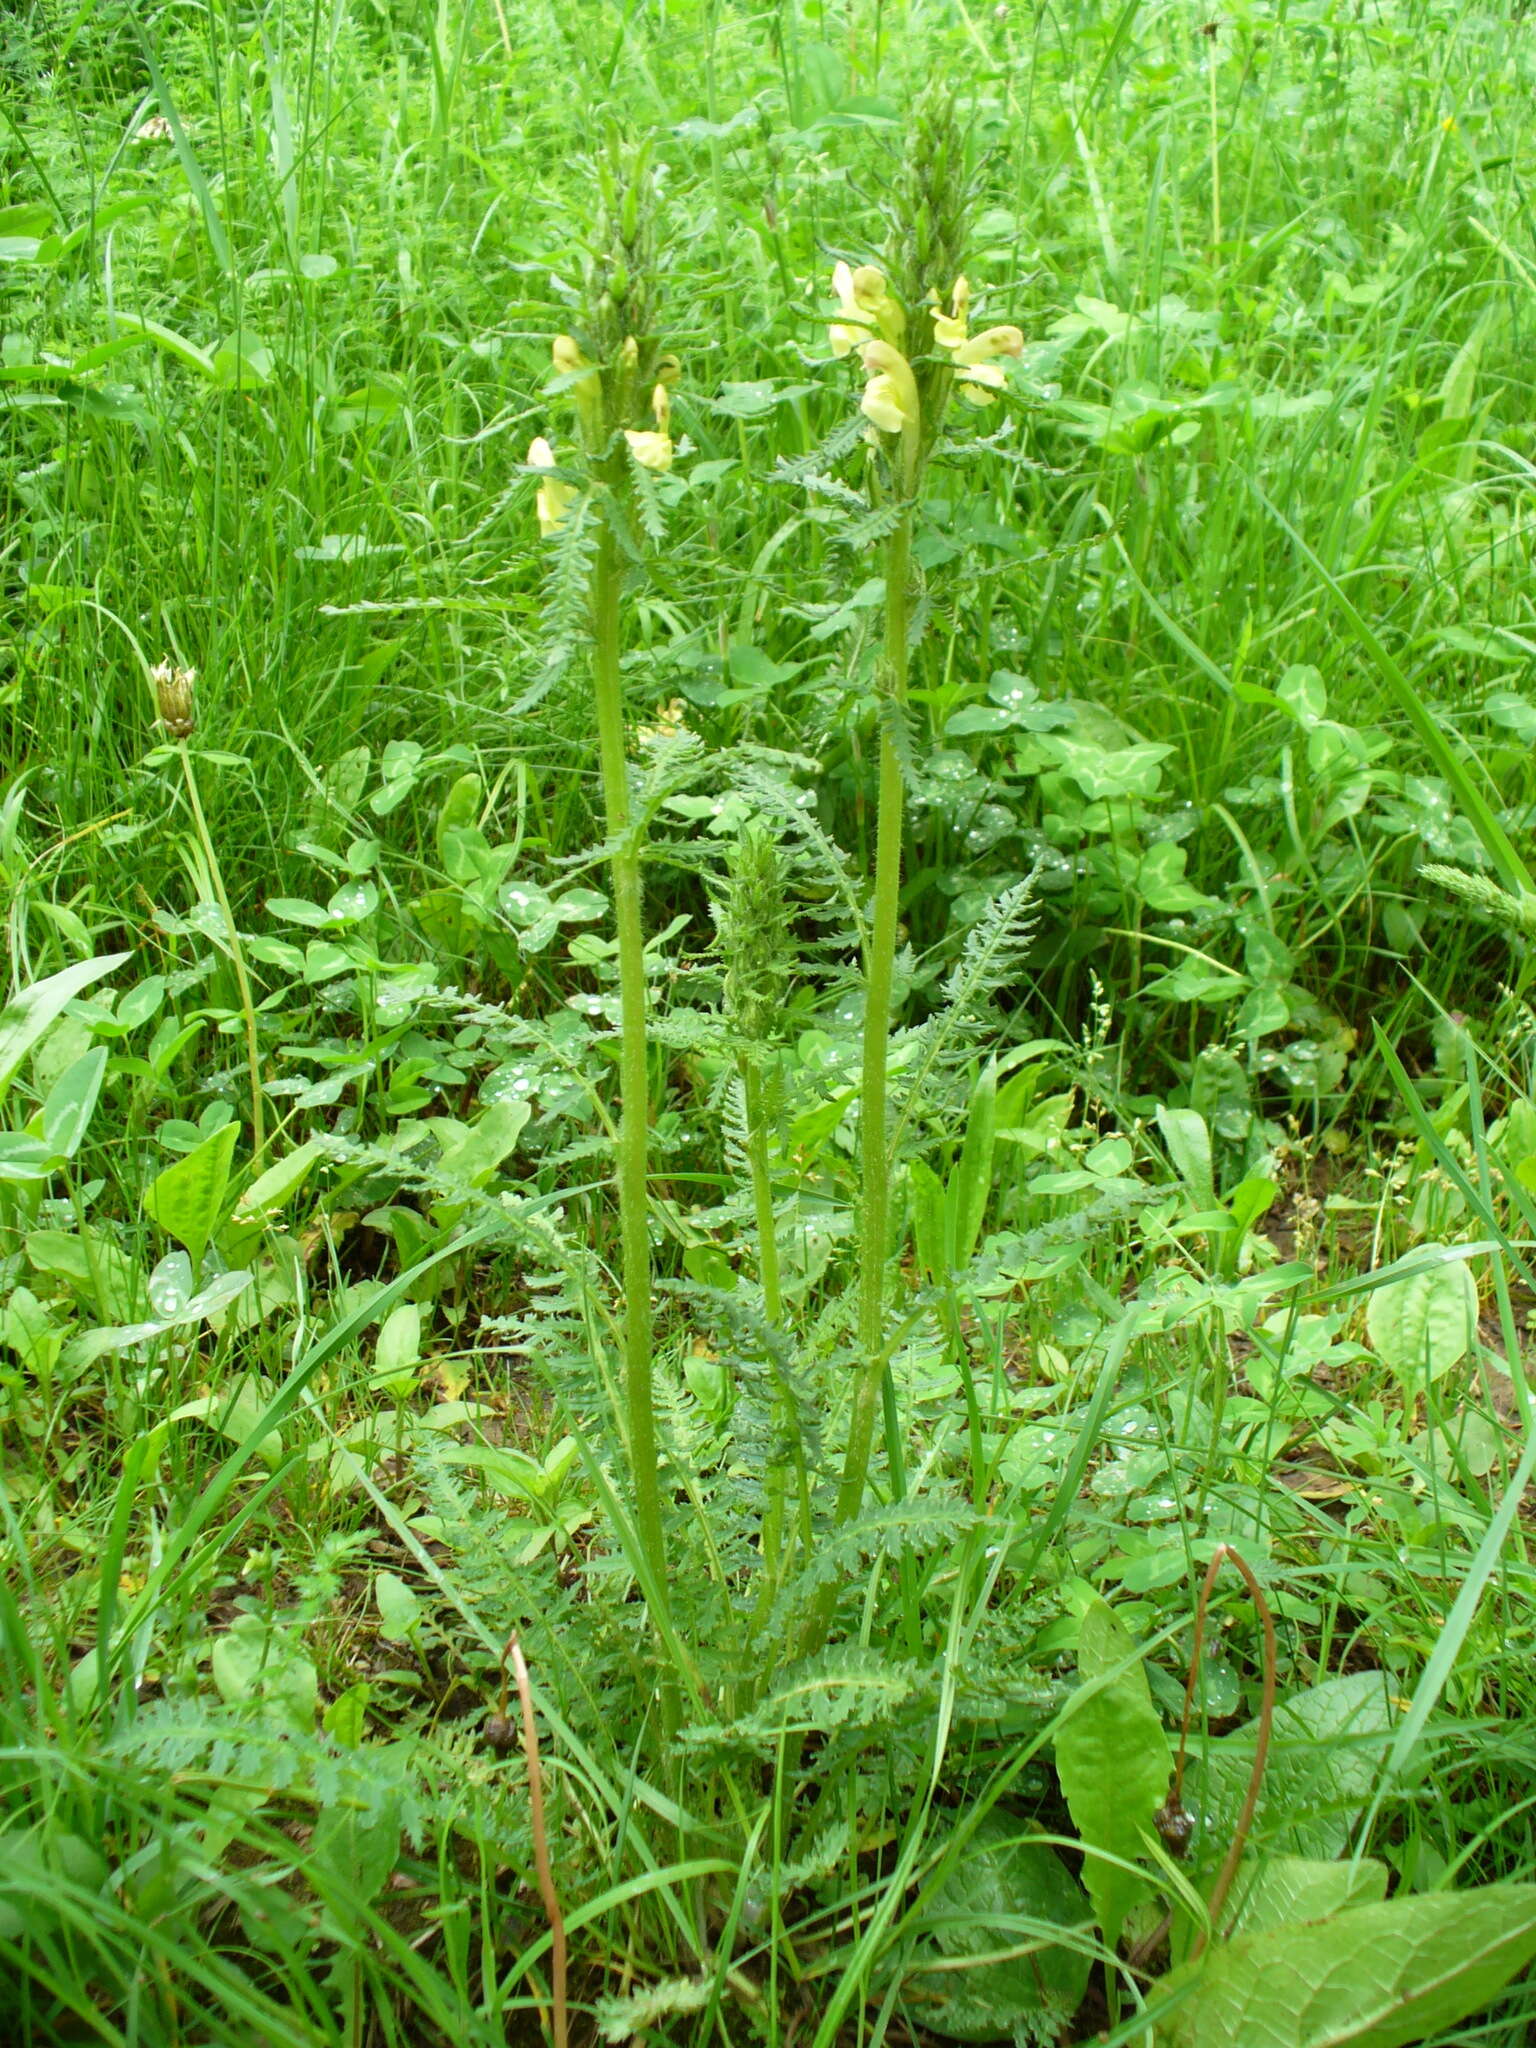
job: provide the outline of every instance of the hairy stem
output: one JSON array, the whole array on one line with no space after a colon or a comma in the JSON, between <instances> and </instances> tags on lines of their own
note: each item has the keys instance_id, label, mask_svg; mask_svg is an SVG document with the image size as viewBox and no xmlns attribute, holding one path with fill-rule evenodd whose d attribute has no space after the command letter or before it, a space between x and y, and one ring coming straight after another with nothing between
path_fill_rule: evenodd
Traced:
<instances>
[{"instance_id":1,"label":"hairy stem","mask_svg":"<svg viewBox=\"0 0 1536 2048\"><path fill-rule=\"evenodd\" d=\"M859 1282L857 1329L858 1360L849 1437L835 1512L840 1523L854 1519L862 1505L885 1368L885 1312L889 1227L890 1163L887 1132L887 1069L900 892L904 789L896 745L889 730L882 725L879 754L876 864L873 917L867 949L859 1139L861 1194L858 1238ZM908 586L912 521L910 504L889 539L886 570L883 692L897 705L906 703L908 663Z\"/></svg>"},{"instance_id":2,"label":"hairy stem","mask_svg":"<svg viewBox=\"0 0 1536 2048\"><path fill-rule=\"evenodd\" d=\"M647 1596L664 1604L668 1585L653 1399L651 1262L648 1232L648 1080L644 944L639 846L631 830L620 663L620 557L613 535L605 529L600 540L592 584L593 668L607 833L613 848L611 860L620 982L620 1121L616 1165L621 1229L626 1427L636 1525L652 1583Z\"/></svg>"},{"instance_id":3,"label":"hairy stem","mask_svg":"<svg viewBox=\"0 0 1536 2048\"><path fill-rule=\"evenodd\" d=\"M882 723L878 763L877 834L873 917L866 946L859 1145L861 1188L858 1231L857 1357L848 1440L834 1511L839 1525L852 1521L862 1508L887 1362L885 1355L886 1276L889 1245L890 1160L887 1127L887 1070L900 892L904 794L900 763L891 731ZM909 497L887 546L882 694L900 707L907 696L910 551L913 507ZM836 1599L835 1585L819 1592L802 1634L802 1651L813 1654L825 1642ZM915 482L915 459L903 464L909 486Z\"/></svg>"},{"instance_id":4,"label":"hairy stem","mask_svg":"<svg viewBox=\"0 0 1536 2048\"><path fill-rule=\"evenodd\" d=\"M742 1062L742 1077L748 1138L748 1157L752 1184L759 1251L759 1275L764 1297L764 1313L768 1322L778 1328L784 1322L772 1184L769 1166L762 1079L750 1062Z\"/></svg>"}]
</instances>

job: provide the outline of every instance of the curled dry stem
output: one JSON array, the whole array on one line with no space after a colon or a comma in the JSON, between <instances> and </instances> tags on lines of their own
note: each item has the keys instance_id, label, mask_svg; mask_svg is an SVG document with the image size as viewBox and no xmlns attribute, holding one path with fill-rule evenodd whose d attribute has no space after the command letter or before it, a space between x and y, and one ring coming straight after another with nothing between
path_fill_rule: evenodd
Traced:
<instances>
[{"instance_id":1,"label":"curled dry stem","mask_svg":"<svg viewBox=\"0 0 1536 2048\"><path fill-rule=\"evenodd\" d=\"M507 1718L507 1671L509 1660L521 1707L522 1743L528 1778L530 1816L537 1884L551 1930L552 2026L553 2048L568 2048L567 1983L567 1948L564 1918L552 1876L544 1808L542 1770L528 1671L516 1632L509 1637L502 1659L501 1717L504 1724Z\"/></svg>"},{"instance_id":2,"label":"curled dry stem","mask_svg":"<svg viewBox=\"0 0 1536 2048\"><path fill-rule=\"evenodd\" d=\"M1192 1955L1201 1954L1210 1933L1217 1929L1221 1911L1232 1888L1251 1829L1269 1753L1276 1696L1276 1637L1273 1617L1254 1573L1242 1555L1229 1545L1218 1545L1211 1559L1198 1600L1175 1771L1167 1811L1182 1815L1182 1792L1190 1727L1211 1594L1222 1563L1230 1563L1244 1580L1259 1616L1264 1636L1263 1688L1254 1758L1244 1799L1208 1903L1208 1923L1193 1942Z\"/></svg>"}]
</instances>

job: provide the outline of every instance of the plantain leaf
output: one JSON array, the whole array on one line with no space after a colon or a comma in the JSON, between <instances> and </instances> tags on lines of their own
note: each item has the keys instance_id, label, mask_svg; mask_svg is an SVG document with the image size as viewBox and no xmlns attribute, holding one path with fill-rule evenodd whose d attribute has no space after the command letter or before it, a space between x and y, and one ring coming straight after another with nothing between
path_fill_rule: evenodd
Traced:
<instances>
[{"instance_id":1,"label":"plantain leaf","mask_svg":"<svg viewBox=\"0 0 1536 2048\"><path fill-rule=\"evenodd\" d=\"M1473 1891L1422 1895L1355 1907L1323 1922L1281 1926L1243 1935L1163 1979L1163 1992L1195 1987L1156 2029L1157 2048L1369 2048L1396 2048L1443 2039L1446 2030L1487 2005L1536 1952L1536 1885L1496 1885Z\"/></svg>"},{"instance_id":2,"label":"plantain leaf","mask_svg":"<svg viewBox=\"0 0 1536 2048\"><path fill-rule=\"evenodd\" d=\"M130 956L125 952L79 962L30 986L0 1010L0 1098L4 1095L24 1059L66 1005L86 987L123 964Z\"/></svg>"},{"instance_id":3,"label":"plantain leaf","mask_svg":"<svg viewBox=\"0 0 1536 2048\"><path fill-rule=\"evenodd\" d=\"M1327 1859L1340 1855L1376 1780L1391 1739L1393 1712L1381 1673L1364 1672L1322 1682L1283 1701L1274 1714L1272 1745L1255 1818L1252 1840L1257 1847L1273 1846L1301 1857ZM1194 1853L1196 1868L1211 1869L1222 1859L1243 1800L1253 1762L1257 1722L1207 1743L1203 1755L1193 1760L1185 1800L1201 1822Z\"/></svg>"},{"instance_id":4,"label":"plantain leaf","mask_svg":"<svg viewBox=\"0 0 1536 2048\"><path fill-rule=\"evenodd\" d=\"M1373 1291L1367 1305L1367 1329L1373 1349L1410 1392L1421 1390L1426 1379L1437 1380L1466 1355L1477 1327L1478 1303L1477 1287L1464 1261L1455 1261L1389 1283Z\"/></svg>"},{"instance_id":5,"label":"plantain leaf","mask_svg":"<svg viewBox=\"0 0 1536 2048\"><path fill-rule=\"evenodd\" d=\"M1156 1813L1166 1796L1173 1763L1167 1738L1151 1700L1147 1679L1132 1638L1106 1603L1095 1598L1082 1617L1077 1663L1084 1690L1071 1702L1055 1740L1056 1767L1068 1806L1086 1848L1083 1875L1107 1948L1115 1949L1128 1911L1147 1894L1150 1883L1105 1858L1134 1862L1143 1856Z\"/></svg>"},{"instance_id":6,"label":"plantain leaf","mask_svg":"<svg viewBox=\"0 0 1536 2048\"><path fill-rule=\"evenodd\" d=\"M200 1264L208 1242L220 1222L239 1126L230 1121L158 1176L145 1193L144 1207L153 1222L185 1246L195 1270Z\"/></svg>"},{"instance_id":7,"label":"plantain leaf","mask_svg":"<svg viewBox=\"0 0 1536 2048\"><path fill-rule=\"evenodd\" d=\"M1283 1925L1325 1920L1352 1906L1382 1901L1388 1874L1385 1864L1369 1857L1354 1861L1328 1861L1286 1856L1260 1858L1256 1870L1246 1862L1240 1871L1234 1893L1238 1903L1232 1931L1255 1935Z\"/></svg>"}]
</instances>

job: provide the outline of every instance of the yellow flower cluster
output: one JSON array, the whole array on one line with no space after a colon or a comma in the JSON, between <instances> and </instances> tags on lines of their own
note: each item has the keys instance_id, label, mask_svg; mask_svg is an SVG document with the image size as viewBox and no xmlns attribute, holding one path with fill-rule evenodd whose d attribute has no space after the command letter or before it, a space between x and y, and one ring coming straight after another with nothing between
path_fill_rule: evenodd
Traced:
<instances>
[{"instance_id":1,"label":"yellow flower cluster","mask_svg":"<svg viewBox=\"0 0 1536 2048\"><path fill-rule=\"evenodd\" d=\"M600 370L586 358L573 336L557 335L552 342L553 369L563 378L575 404L584 442L593 450L603 438L603 391ZM682 369L675 356L665 355L658 361L651 401L654 429L624 429L626 442L637 464L659 474L671 468L675 451L671 433L669 386L679 381ZM578 494L574 486L551 474L541 481L535 500L541 534L546 537L560 528ZM549 441L541 436L532 441L526 459L529 467L540 472L554 472L559 465ZM627 337L621 353L623 368L632 374L639 360L638 343Z\"/></svg>"},{"instance_id":2,"label":"yellow flower cluster","mask_svg":"<svg viewBox=\"0 0 1536 2048\"><path fill-rule=\"evenodd\" d=\"M833 354L843 358L857 346L868 379L860 408L876 427L889 433L914 432L919 424L918 390L910 363L898 345L905 335L905 316L880 270L867 266L856 269L841 261L834 268L832 287L840 315L827 329ZM1015 326L995 326L971 337L968 329L970 288L963 275L954 281L948 312L933 293L932 316L934 339L950 353L962 395L973 405L987 405L1006 380L1000 357L1022 355L1023 335Z\"/></svg>"},{"instance_id":3,"label":"yellow flower cluster","mask_svg":"<svg viewBox=\"0 0 1536 2048\"><path fill-rule=\"evenodd\" d=\"M903 338L906 324L904 311L890 293L883 273L871 266L852 267L839 260L833 271L833 291L839 303L840 319L829 327L829 341L835 355L842 358L871 338L871 330L875 328L887 343L899 344Z\"/></svg>"},{"instance_id":4,"label":"yellow flower cluster","mask_svg":"<svg viewBox=\"0 0 1536 2048\"><path fill-rule=\"evenodd\" d=\"M950 352L962 395L975 406L990 405L995 392L1005 387L1005 373L998 356L1020 357L1023 349L1023 334L1017 327L1006 325L994 326L973 337L968 335L970 291L966 278L960 275L952 286L950 312L944 313L934 293L933 314L934 336L939 345Z\"/></svg>"}]
</instances>

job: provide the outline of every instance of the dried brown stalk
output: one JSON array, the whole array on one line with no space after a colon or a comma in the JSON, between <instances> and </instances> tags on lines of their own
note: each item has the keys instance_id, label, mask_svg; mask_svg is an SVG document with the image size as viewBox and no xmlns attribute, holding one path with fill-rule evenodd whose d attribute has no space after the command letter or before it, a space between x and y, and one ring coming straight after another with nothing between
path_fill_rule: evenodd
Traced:
<instances>
[{"instance_id":1,"label":"dried brown stalk","mask_svg":"<svg viewBox=\"0 0 1536 2048\"><path fill-rule=\"evenodd\" d=\"M1216 1930L1222 1908L1234 1882L1252 1825L1269 1752L1276 1695L1276 1637L1272 1614L1255 1575L1243 1557L1229 1545L1219 1545L1213 1553L1198 1601L1173 1786L1165 1813L1183 1815L1182 1790L1193 1705L1205 1635L1207 1613L1214 1584L1223 1562L1230 1562L1243 1579L1254 1602L1264 1633L1263 1689L1254 1758L1245 1795L1226 1854L1208 1902L1209 1924L1196 1938L1191 1954L1200 1955L1210 1932Z\"/></svg>"},{"instance_id":2,"label":"dried brown stalk","mask_svg":"<svg viewBox=\"0 0 1536 2048\"><path fill-rule=\"evenodd\" d=\"M528 1671L515 1631L503 1652L501 1710L500 1721L504 1727L507 1719L507 1667L509 1659L521 1706L522 1743L528 1778L530 1814L537 1884L550 1927L552 1947L552 2035L554 2048L568 2048L567 1985L567 1949L564 1919L552 1875L545 1818L541 1762Z\"/></svg>"}]
</instances>

